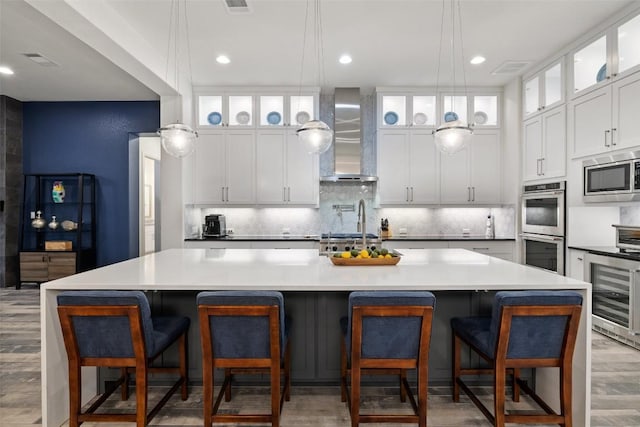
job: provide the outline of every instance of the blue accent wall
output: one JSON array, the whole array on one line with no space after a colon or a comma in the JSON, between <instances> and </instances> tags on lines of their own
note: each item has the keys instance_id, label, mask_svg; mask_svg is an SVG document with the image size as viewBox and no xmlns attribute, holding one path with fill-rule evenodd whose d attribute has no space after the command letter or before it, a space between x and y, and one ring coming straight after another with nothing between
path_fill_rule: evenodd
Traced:
<instances>
[{"instance_id":1,"label":"blue accent wall","mask_svg":"<svg viewBox=\"0 0 640 427\"><path fill-rule=\"evenodd\" d=\"M23 169L25 174L70 173L95 173L97 180L97 263L101 266L128 259L129 225L129 153L128 148L130 133L155 132L159 126L160 116L160 103L156 101L134 101L130 102L27 102L23 104Z\"/></svg>"}]
</instances>

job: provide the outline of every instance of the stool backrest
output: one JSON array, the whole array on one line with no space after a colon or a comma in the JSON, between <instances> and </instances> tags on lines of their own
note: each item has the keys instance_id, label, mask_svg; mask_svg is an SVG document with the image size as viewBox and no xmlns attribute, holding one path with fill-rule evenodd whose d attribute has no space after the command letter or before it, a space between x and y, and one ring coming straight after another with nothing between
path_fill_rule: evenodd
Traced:
<instances>
[{"instance_id":1,"label":"stool backrest","mask_svg":"<svg viewBox=\"0 0 640 427\"><path fill-rule=\"evenodd\" d=\"M391 317L363 316L362 321L362 339L361 354L363 358L384 358L413 359L417 358L419 353L422 329L422 319L416 316L404 317ZM351 338L354 307L371 306L388 306L435 307L435 296L430 292L398 291L359 291L350 293L349 300L349 306L348 325L346 338L347 354L351 354Z\"/></svg>"},{"instance_id":2,"label":"stool backrest","mask_svg":"<svg viewBox=\"0 0 640 427\"><path fill-rule=\"evenodd\" d=\"M147 357L154 353L153 325L149 303L143 292L137 291L65 291L57 296L57 300L60 314L70 316L78 352L80 357L89 358L127 358L134 357L134 336L132 332L131 321L127 314L123 311L116 315L109 315L107 311L101 309L105 307L112 307L135 306L139 314L139 320L142 327L142 335L143 343L136 343L144 347Z\"/></svg>"},{"instance_id":3,"label":"stool backrest","mask_svg":"<svg viewBox=\"0 0 640 427\"><path fill-rule=\"evenodd\" d=\"M217 358L270 358L270 325L268 316L237 316L209 315L208 318L211 332L210 337L213 347L213 355ZM279 326L280 348L283 352L285 337L285 320L284 299L282 293L274 291L212 291L199 293L197 297L197 306L277 306L279 310Z\"/></svg>"},{"instance_id":4,"label":"stool backrest","mask_svg":"<svg viewBox=\"0 0 640 427\"><path fill-rule=\"evenodd\" d=\"M507 327L502 322L505 315L505 307L515 309L520 306L534 307L525 312L514 314L510 323L510 332L508 336L508 346L505 350L507 359L532 359L557 358L561 357L572 321L575 322L576 332L579 319L579 310L575 310L576 306L582 306L582 297L579 293L572 291L508 291L497 293L494 300L490 330L491 336L491 348L496 348L501 332L501 327ZM561 314L561 306L567 307ZM554 306L556 313L552 313ZM549 312L545 313L545 307Z\"/></svg>"}]
</instances>

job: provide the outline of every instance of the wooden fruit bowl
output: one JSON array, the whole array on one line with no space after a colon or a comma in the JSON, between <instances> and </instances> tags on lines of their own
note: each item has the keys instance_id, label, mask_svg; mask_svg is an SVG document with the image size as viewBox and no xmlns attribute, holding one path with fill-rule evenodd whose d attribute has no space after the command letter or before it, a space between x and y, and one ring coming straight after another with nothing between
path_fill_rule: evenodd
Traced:
<instances>
[{"instance_id":1,"label":"wooden fruit bowl","mask_svg":"<svg viewBox=\"0 0 640 427\"><path fill-rule=\"evenodd\" d=\"M339 258L331 256L330 258L331 262L335 265L342 266L369 266L392 265L396 265L400 260L400 256L396 256L389 258L377 257L379 258Z\"/></svg>"}]
</instances>

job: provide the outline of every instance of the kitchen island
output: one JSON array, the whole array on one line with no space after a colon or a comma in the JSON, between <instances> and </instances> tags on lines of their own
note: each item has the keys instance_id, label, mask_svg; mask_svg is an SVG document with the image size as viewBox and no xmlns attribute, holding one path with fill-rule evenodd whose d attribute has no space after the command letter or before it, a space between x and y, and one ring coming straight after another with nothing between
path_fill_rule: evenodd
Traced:
<instances>
[{"instance_id":1,"label":"kitchen island","mask_svg":"<svg viewBox=\"0 0 640 427\"><path fill-rule=\"evenodd\" d=\"M574 420L576 426L589 426L591 372L590 367L591 284L462 249L403 250L402 260L397 266L359 267L335 267L328 258L319 256L317 250L247 249L171 249L46 283L41 293L42 375L42 413L44 426L59 426L68 418L67 361L56 310L56 295L64 290L79 289L146 290L154 311L160 306L163 313L186 311L192 317L191 346L199 346L195 314L195 295L198 291L231 289L256 290L278 290L285 293L285 305L301 308L294 313L294 332L326 320L328 311L305 310L304 295L313 295L324 300L324 307L333 307L334 316L329 316L337 325L337 317L346 311L341 302L351 290L428 290L437 293L436 314L441 313L440 323L435 323L431 347L432 354L451 346L450 341L441 337L449 336L447 318L456 315L474 314L473 308L467 300L455 306L457 312L449 312L441 302L456 296L489 295L494 291L535 289L576 290L585 298L574 358L574 384L573 388ZM558 401L557 369L537 369L536 374L536 390L551 402ZM86 401L93 396L98 386L97 375L89 375L91 368L83 368L83 396ZM295 334L292 340L294 353L309 353ZM338 348L324 344L323 349L338 357ZM321 341L332 333L322 328L324 334L314 338ZM189 307L182 304L186 295Z\"/></svg>"}]
</instances>

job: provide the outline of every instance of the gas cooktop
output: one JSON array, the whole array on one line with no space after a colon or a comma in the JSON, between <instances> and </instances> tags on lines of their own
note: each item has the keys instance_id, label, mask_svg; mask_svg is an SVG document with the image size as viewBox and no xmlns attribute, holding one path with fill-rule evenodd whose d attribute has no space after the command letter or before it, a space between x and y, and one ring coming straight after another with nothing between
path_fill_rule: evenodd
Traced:
<instances>
[{"instance_id":1,"label":"gas cooktop","mask_svg":"<svg viewBox=\"0 0 640 427\"><path fill-rule=\"evenodd\" d=\"M362 239L362 233L323 233L321 236L322 239ZM377 234L367 233L366 236L367 239L374 239L378 238Z\"/></svg>"}]
</instances>

